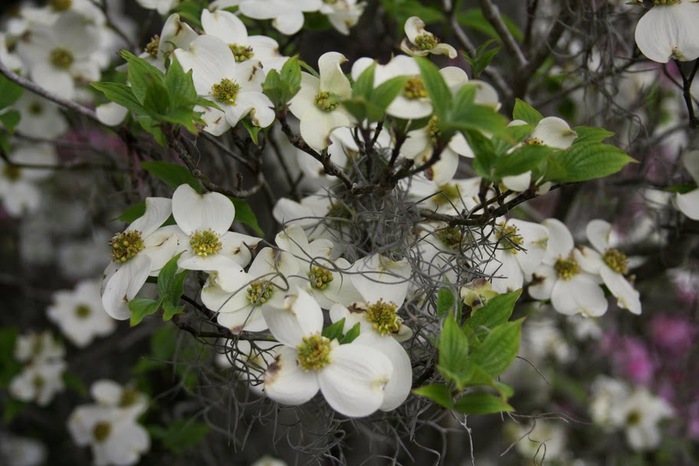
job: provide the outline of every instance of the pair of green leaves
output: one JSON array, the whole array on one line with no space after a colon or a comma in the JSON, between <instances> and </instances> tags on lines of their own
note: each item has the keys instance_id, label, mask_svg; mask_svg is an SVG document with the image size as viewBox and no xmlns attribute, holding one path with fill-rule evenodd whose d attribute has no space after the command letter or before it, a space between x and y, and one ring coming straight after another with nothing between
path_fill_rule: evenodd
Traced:
<instances>
[{"instance_id":1,"label":"pair of green leaves","mask_svg":"<svg viewBox=\"0 0 699 466\"><path fill-rule=\"evenodd\" d=\"M496 379L513 363L519 349L522 320L508 321L521 291L496 296L479 309L460 327L450 309L456 310L454 303L446 298L447 293L440 293L443 299L438 299L438 314L447 315L438 342L439 357L438 370L447 383L435 383L415 389L414 393L426 397L444 407L465 414L483 414L515 410L507 401L513 394L512 388ZM499 395L495 395L483 389L494 391Z\"/></svg>"},{"instance_id":2,"label":"pair of green leaves","mask_svg":"<svg viewBox=\"0 0 699 466\"><path fill-rule=\"evenodd\" d=\"M99 82L90 84L96 89L104 94L107 99L125 107L132 113L135 119L143 129L153 135L157 142L164 147L168 144L163 125L184 126L190 133L198 133L198 125L204 124L199 112L194 111L194 105L215 106L215 104L198 96L192 80L192 71L185 73L178 61L173 58L166 73L164 73L144 59L124 50L121 54L128 64L128 80L131 85L111 82Z\"/></svg>"},{"instance_id":3,"label":"pair of green leaves","mask_svg":"<svg viewBox=\"0 0 699 466\"><path fill-rule=\"evenodd\" d=\"M395 77L386 81L374 88L375 72L377 64L374 63L363 71L357 79L352 88L352 98L342 101L342 105L359 121L378 122L383 120L386 115L386 110L391 103L401 92L409 78L408 76L401 76Z\"/></svg>"},{"instance_id":4,"label":"pair of green leaves","mask_svg":"<svg viewBox=\"0 0 699 466\"><path fill-rule=\"evenodd\" d=\"M345 323L345 318L342 319L323 329L322 334L325 337L331 340L336 339L341 344L346 344L350 343L360 335L360 324L356 323L348 332L343 334L343 331Z\"/></svg>"},{"instance_id":5,"label":"pair of green leaves","mask_svg":"<svg viewBox=\"0 0 699 466\"><path fill-rule=\"evenodd\" d=\"M290 100L298 93L301 87L301 70L299 61L297 55L287 60L279 72L275 70L270 70L267 74L263 87L263 92L272 102L277 110L285 108Z\"/></svg>"},{"instance_id":6,"label":"pair of green leaves","mask_svg":"<svg viewBox=\"0 0 699 466\"><path fill-rule=\"evenodd\" d=\"M177 273L177 262L181 254L180 253L168 261L168 263L163 267L158 275L158 299L142 298L135 298L129 302L129 308L131 312L130 324L133 326L138 325L146 316L154 314L162 309L164 321L169 321L176 315L184 311L184 306L179 305L179 301L184 291L184 282L189 273L188 269Z\"/></svg>"}]
</instances>

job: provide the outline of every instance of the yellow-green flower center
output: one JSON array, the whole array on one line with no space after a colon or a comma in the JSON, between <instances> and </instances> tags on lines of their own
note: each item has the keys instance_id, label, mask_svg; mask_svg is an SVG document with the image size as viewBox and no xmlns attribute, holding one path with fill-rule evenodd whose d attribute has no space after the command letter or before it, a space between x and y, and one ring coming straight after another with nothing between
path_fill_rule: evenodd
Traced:
<instances>
[{"instance_id":1,"label":"yellow-green flower center","mask_svg":"<svg viewBox=\"0 0 699 466\"><path fill-rule=\"evenodd\" d=\"M300 366L306 371L319 371L332 362L329 356L331 349L331 340L319 334L315 334L308 337L304 337L301 344L297 345L297 359Z\"/></svg>"},{"instance_id":2,"label":"yellow-green flower center","mask_svg":"<svg viewBox=\"0 0 699 466\"><path fill-rule=\"evenodd\" d=\"M138 254L144 247L143 239L140 231L132 230L115 235L110 242L112 249L112 261L119 263L124 263Z\"/></svg>"},{"instance_id":3,"label":"yellow-green flower center","mask_svg":"<svg viewBox=\"0 0 699 466\"><path fill-rule=\"evenodd\" d=\"M19 179L21 174L21 168L15 165L5 165L3 168L3 176L11 181L15 181Z\"/></svg>"},{"instance_id":4,"label":"yellow-green flower center","mask_svg":"<svg viewBox=\"0 0 699 466\"><path fill-rule=\"evenodd\" d=\"M110 435L112 428L111 423L104 421L100 421L94 425L93 430L93 437L96 442L100 443L105 441Z\"/></svg>"},{"instance_id":5,"label":"yellow-green flower center","mask_svg":"<svg viewBox=\"0 0 699 466\"><path fill-rule=\"evenodd\" d=\"M145 48L146 53L155 58L157 58L160 41L160 37L156 33L151 39Z\"/></svg>"},{"instance_id":6,"label":"yellow-green flower center","mask_svg":"<svg viewBox=\"0 0 699 466\"><path fill-rule=\"evenodd\" d=\"M403 89L403 96L410 100L413 100L427 97L427 92L425 88L424 84L420 76L415 76L407 81Z\"/></svg>"},{"instance_id":7,"label":"yellow-green flower center","mask_svg":"<svg viewBox=\"0 0 699 466\"><path fill-rule=\"evenodd\" d=\"M635 410L631 410L627 415L626 420L626 425L629 426L634 426L640 424L642 419L642 416L640 412Z\"/></svg>"},{"instance_id":8,"label":"yellow-green flower center","mask_svg":"<svg viewBox=\"0 0 699 466\"><path fill-rule=\"evenodd\" d=\"M317 266L312 266L310 270L307 275L310 281L311 287L315 289L322 290L326 289L333 280L333 276L331 271L323 267Z\"/></svg>"},{"instance_id":9,"label":"yellow-green flower center","mask_svg":"<svg viewBox=\"0 0 699 466\"><path fill-rule=\"evenodd\" d=\"M418 50L427 51L431 50L438 45L438 41L436 37L432 34L428 32L424 32L416 37L414 43Z\"/></svg>"},{"instance_id":10,"label":"yellow-green flower center","mask_svg":"<svg viewBox=\"0 0 699 466\"><path fill-rule=\"evenodd\" d=\"M337 100L336 96L326 91L319 91L315 96L314 101L315 105L320 109L324 111L329 112L335 110L339 105L338 98Z\"/></svg>"},{"instance_id":11,"label":"yellow-green flower center","mask_svg":"<svg viewBox=\"0 0 699 466\"><path fill-rule=\"evenodd\" d=\"M134 389L130 387L123 389L119 402L119 407L125 408L134 405L138 399L138 392Z\"/></svg>"},{"instance_id":12,"label":"yellow-green flower center","mask_svg":"<svg viewBox=\"0 0 699 466\"><path fill-rule=\"evenodd\" d=\"M393 333L397 333L400 331L402 320L396 313L397 307L395 303L390 302L386 303L381 300L368 306L366 312L366 317L368 321L372 323L373 328L381 334L386 335Z\"/></svg>"},{"instance_id":13,"label":"yellow-green flower center","mask_svg":"<svg viewBox=\"0 0 699 466\"><path fill-rule=\"evenodd\" d=\"M46 381L45 380L41 375L37 374L33 376L32 380L32 384L34 388L38 391L42 389L45 385Z\"/></svg>"},{"instance_id":14,"label":"yellow-green flower center","mask_svg":"<svg viewBox=\"0 0 699 466\"><path fill-rule=\"evenodd\" d=\"M64 69L68 69L72 65L74 58L72 52L64 48L60 48L53 49L50 53L49 58L52 65L58 68Z\"/></svg>"},{"instance_id":15,"label":"yellow-green flower center","mask_svg":"<svg viewBox=\"0 0 699 466\"><path fill-rule=\"evenodd\" d=\"M251 283L246 290L246 296L249 303L257 305L263 304L269 300L274 293L274 289L272 284L267 281L258 280Z\"/></svg>"},{"instance_id":16,"label":"yellow-green flower center","mask_svg":"<svg viewBox=\"0 0 699 466\"><path fill-rule=\"evenodd\" d=\"M213 85L211 93L215 100L225 104L236 105L236 100L241 87L239 84L225 77L221 82Z\"/></svg>"},{"instance_id":17,"label":"yellow-green flower center","mask_svg":"<svg viewBox=\"0 0 699 466\"><path fill-rule=\"evenodd\" d=\"M84 304L80 304L75 308L74 312L76 316L80 319L85 319L91 315L92 311L90 307Z\"/></svg>"},{"instance_id":18,"label":"yellow-green flower center","mask_svg":"<svg viewBox=\"0 0 699 466\"><path fill-rule=\"evenodd\" d=\"M528 145L543 146L545 142L541 139L537 137L529 137L523 142Z\"/></svg>"},{"instance_id":19,"label":"yellow-green flower center","mask_svg":"<svg viewBox=\"0 0 699 466\"><path fill-rule=\"evenodd\" d=\"M496 234L500 248L516 255L518 251L522 249L523 241L522 236L518 234L518 229L513 225L508 225L502 222L496 227Z\"/></svg>"},{"instance_id":20,"label":"yellow-green flower center","mask_svg":"<svg viewBox=\"0 0 699 466\"><path fill-rule=\"evenodd\" d=\"M236 44L229 44L229 47L233 54L236 62L240 63L250 59L254 57L253 47Z\"/></svg>"},{"instance_id":21,"label":"yellow-green flower center","mask_svg":"<svg viewBox=\"0 0 699 466\"><path fill-rule=\"evenodd\" d=\"M35 101L30 104L28 108L28 112L32 115L37 116L42 114L44 110L44 108L40 103Z\"/></svg>"},{"instance_id":22,"label":"yellow-green flower center","mask_svg":"<svg viewBox=\"0 0 699 466\"><path fill-rule=\"evenodd\" d=\"M427 127L430 140L433 144L437 142L441 135L441 131L438 127L438 118L435 114L430 120Z\"/></svg>"},{"instance_id":23,"label":"yellow-green flower center","mask_svg":"<svg viewBox=\"0 0 699 466\"><path fill-rule=\"evenodd\" d=\"M437 237L445 244L449 247L453 249L458 249L463 241L463 236L462 231L458 228L454 227L450 227L441 229L436 232Z\"/></svg>"},{"instance_id":24,"label":"yellow-green flower center","mask_svg":"<svg viewBox=\"0 0 699 466\"><path fill-rule=\"evenodd\" d=\"M624 275L628 273L628 260L627 256L620 251L616 249L607 249L604 254L603 257L604 262L613 270L618 273Z\"/></svg>"},{"instance_id":25,"label":"yellow-green flower center","mask_svg":"<svg viewBox=\"0 0 699 466\"><path fill-rule=\"evenodd\" d=\"M560 258L555 261L554 268L557 273L559 278L563 280L570 280L580 272L580 267L578 263L572 258Z\"/></svg>"},{"instance_id":26,"label":"yellow-green flower center","mask_svg":"<svg viewBox=\"0 0 699 466\"><path fill-rule=\"evenodd\" d=\"M438 188L441 192L432 197L433 201L438 205L442 205L449 204L454 201L460 198L460 192L458 186L454 184L446 183L448 184L440 185Z\"/></svg>"},{"instance_id":27,"label":"yellow-green flower center","mask_svg":"<svg viewBox=\"0 0 699 466\"><path fill-rule=\"evenodd\" d=\"M222 249L222 244L219 238L219 235L209 229L204 231L195 231L190 237L190 245L194 253L202 257L206 257L217 253Z\"/></svg>"},{"instance_id":28,"label":"yellow-green flower center","mask_svg":"<svg viewBox=\"0 0 699 466\"><path fill-rule=\"evenodd\" d=\"M72 4L72 0L51 0L49 3L50 7L55 11L65 11L71 8Z\"/></svg>"}]
</instances>

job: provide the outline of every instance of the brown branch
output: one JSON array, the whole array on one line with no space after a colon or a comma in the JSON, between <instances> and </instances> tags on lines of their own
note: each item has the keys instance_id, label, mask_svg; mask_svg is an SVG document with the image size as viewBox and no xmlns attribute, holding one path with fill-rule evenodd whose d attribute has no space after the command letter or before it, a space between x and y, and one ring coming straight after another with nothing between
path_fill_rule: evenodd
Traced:
<instances>
[{"instance_id":1,"label":"brown branch","mask_svg":"<svg viewBox=\"0 0 699 466\"><path fill-rule=\"evenodd\" d=\"M528 66L528 61L519 46L516 40L509 30L504 22L497 6L490 0L480 0L481 9L485 18L493 27L500 38L507 52L515 59L518 68L522 69Z\"/></svg>"}]
</instances>

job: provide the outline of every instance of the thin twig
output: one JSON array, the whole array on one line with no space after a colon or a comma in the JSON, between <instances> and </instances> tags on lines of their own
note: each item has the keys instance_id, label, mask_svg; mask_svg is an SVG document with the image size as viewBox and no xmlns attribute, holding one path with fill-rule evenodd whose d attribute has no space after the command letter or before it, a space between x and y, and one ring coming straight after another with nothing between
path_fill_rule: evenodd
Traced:
<instances>
[{"instance_id":1,"label":"thin twig","mask_svg":"<svg viewBox=\"0 0 699 466\"><path fill-rule=\"evenodd\" d=\"M106 126L99 120L95 111L89 108L72 101L59 96L47 90L28 79L18 75L9 69L1 59L0 62L0 73L8 79L26 89L55 103L65 108L87 117L101 125Z\"/></svg>"},{"instance_id":2,"label":"thin twig","mask_svg":"<svg viewBox=\"0 0 699 466\"><path fill-rule=\"evenodd\" d=\"M485 18L493 27L500 38L505 48L515 60L519 69L525 68L528 64L527 58L525 57L516 40L504 22L497 6L490 0L480 0L481 9Z\"/></svg>"}]
</instances>

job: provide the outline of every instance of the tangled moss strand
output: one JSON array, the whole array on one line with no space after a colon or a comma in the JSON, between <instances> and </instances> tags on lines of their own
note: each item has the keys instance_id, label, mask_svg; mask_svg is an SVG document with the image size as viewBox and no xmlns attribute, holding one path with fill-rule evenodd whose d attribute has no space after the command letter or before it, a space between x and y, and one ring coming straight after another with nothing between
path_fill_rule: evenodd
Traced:
<instances>
[{"instance_id":1,"label":"tangled moss strand","mask_svg":"<svg viewBox=\"0 0 699 466\"><path fill-rule=\"evenodd\" d=\"M521 251L523 244L523 240L522 236L518 234L518 230L516 226L507 224L502 222L496 227L496 235L501 249L505 250L513 254L517 254L520 249Z\"/></svg>"},{"instance_id":2,"label":"tangled moss strand","mask_svg":"<svg viewBox=\"0 0 699 466\"><path fill-rule=\"evenodd\" d=\"M300 366L306 371L312 371L317 372L321 370L326 366L332 362L329 356L331 351L331 340L319 334L315 334L308 337L303 337L302 343L297 346L297 359Z\"/></svg>"},{"instance_id":3,"label":"tangled moss strand","mask_svg":"<svg viewBox=\"0 0 699 466\"><path fill-rule=\"evenodd\" d=\"M368 321L372 323L373 328L382 335L386 335L399 332L402 324L402 320L397 314L397 305L392 302L385 303L381 300L368 306L366 312L366 317Z\"/></svg>"},{"instance_id":4,"label":"tangled moss strand","mask_svg":"<svg viewBox=\"0 0 699 466\"><path fill-rule=\"evenodd\" d=\"M140 251L144 249L144 242L140 231L135 230L125 231L125 232L115 235L110 242L112 249L112 260L117 263L124 263L137 255Z\"/></svg>"}]
</instances>

